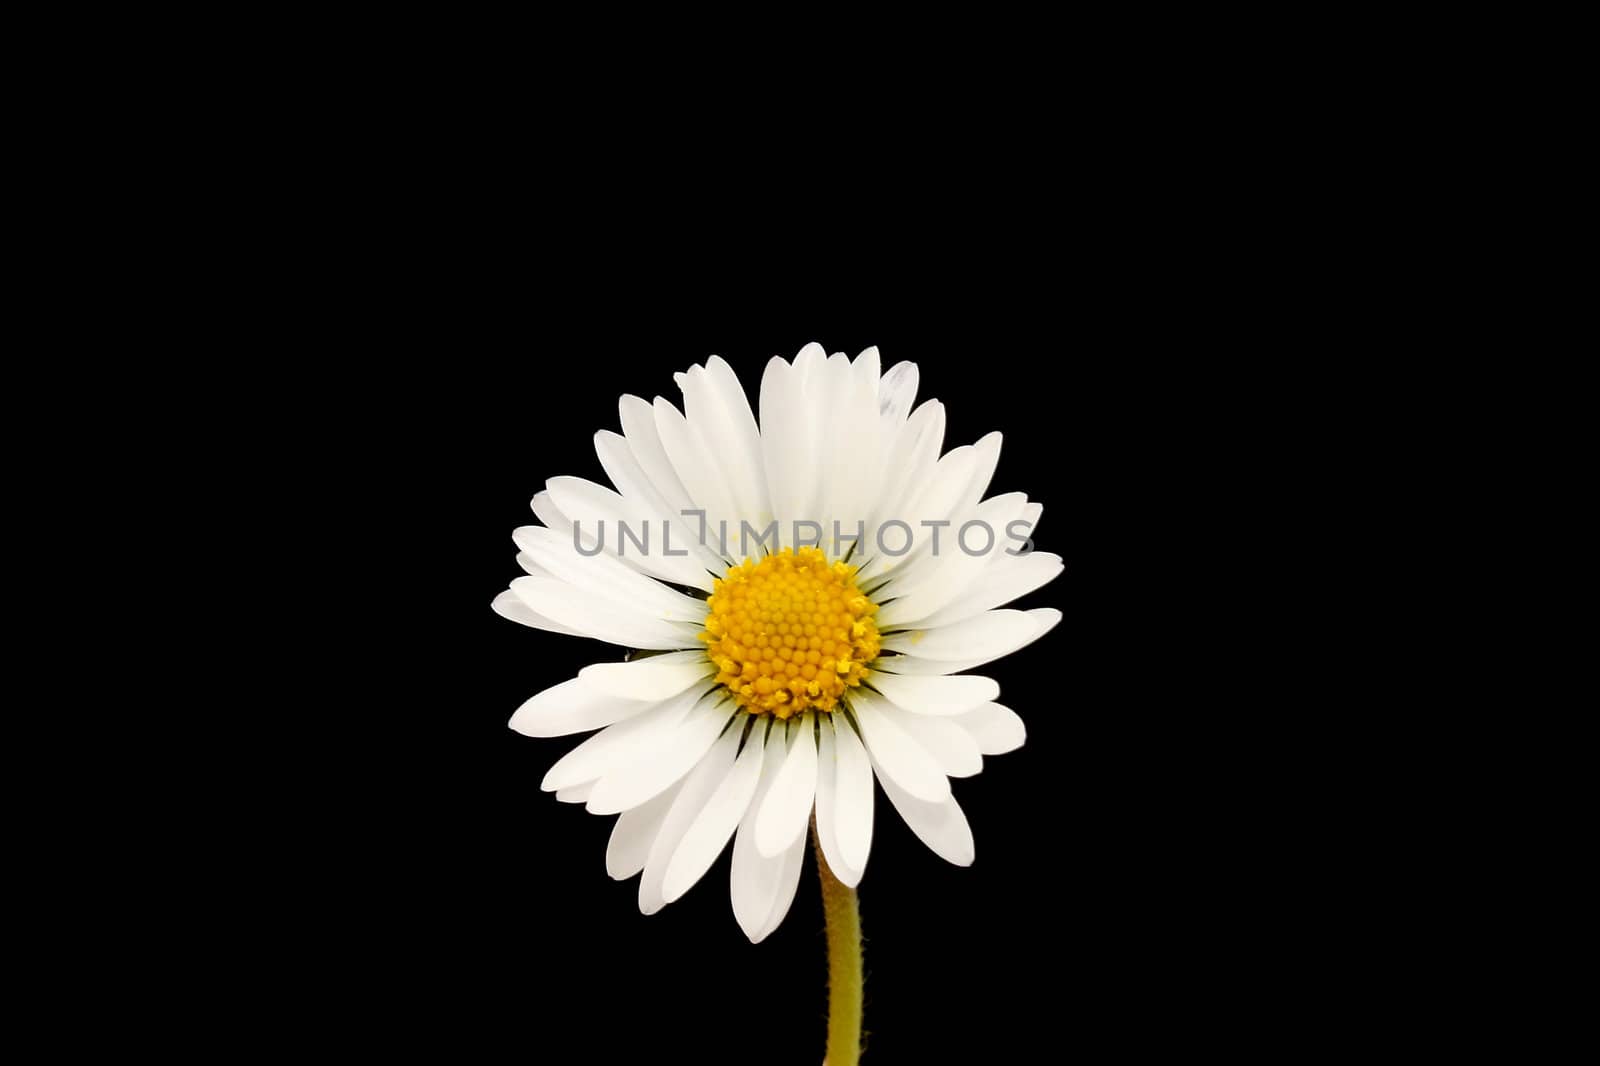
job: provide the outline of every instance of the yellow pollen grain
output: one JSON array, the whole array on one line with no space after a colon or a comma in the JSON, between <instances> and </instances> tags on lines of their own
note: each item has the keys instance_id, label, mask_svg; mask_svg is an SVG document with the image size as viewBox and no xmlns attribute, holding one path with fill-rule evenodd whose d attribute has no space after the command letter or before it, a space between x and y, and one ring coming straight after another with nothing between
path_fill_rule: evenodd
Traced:
<instances>
[{"instance_id":1,"label":"yellow pollen grain","mask_svg":"<svg viewBox=\"0 0 1600 1066\"><path fill-rule=\"evenodd\" d=\"M830 565L819 548L804 547L733 565L725 577L715 581L702 640L706 642L708 658L718 669L716 681L726 687L737 703L753 714L771 713L783 719L810 709L832 713L848 688L859 686L880 649L880 637L872 617L878 609L854 584L856 569L840 561Z\"/></svg>"}]
</instances>

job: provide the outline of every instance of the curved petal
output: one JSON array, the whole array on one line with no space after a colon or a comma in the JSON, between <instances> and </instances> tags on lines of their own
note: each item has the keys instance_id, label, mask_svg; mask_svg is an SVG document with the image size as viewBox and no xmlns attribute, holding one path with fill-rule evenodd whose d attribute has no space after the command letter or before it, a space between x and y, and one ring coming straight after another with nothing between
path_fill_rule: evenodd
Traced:
<instances>
[{"instance_id":1,"label":"curved petal","mask_svg":"<svg viewBox=\"0 0 1600 1066\"><path fill-rule=\"evenodd\" d=\"M755 796L740 823L734 842L730 875L730 895L735 916L741 928L752 942L759 942L779 891L785 857L763 858L757 850L755 842L755 824L756 816L785 758L787 750L786 729L774 724L768 733L762 768Z\"/></svg>"},{"instance_id":2,"label":"curved petal","mask_svg":"<svg viewBox=\"0 0 1600 1066\"><path fill-rule=\"evenodd\" d=\"M813 502L817 520L825 530L831 531L835 519L844 527L852 525L859 515L854 508L853 459L861 459L853 439L856 422L847 412L851 409L850 362L841 351L828 357L818 374L806 382L806 402L811 418L817 418L828 428L811 442L810 462L818 470L817 495Z\"/></svg>"},{"instance_id":3,"label":"curved petal","mask_svg":"<svg viewBox=\"0 0 1600 1066\"><path fill-rule=\"evenodd\" d=\"M827 418L828 436L833 450L831 472L825 483L828 490L828 510L823 516L827 535L831 537L831 523L837 519L842 528L852 529L857 521L867 518L882 495L881 485L885 470L881 422L878 411L878 392L880 365L877 348L868 348L852 363L845 363L837 375Z\"/></svg>"},{"instance_id":4,"label":"curved petal","mask_svg":"<svg viewBox=\"0 0 1600 1066\"><path fill-rule=\"evenodd\" d=\"M1064 568L1061 556L1046 552L1033 552L1022 556L1003 556L995 559L968 591L921 620L906 620L925 628L950 624L1011 602L1041 587L1061 574Z\"/></svg>"},{"instance_id":5,"label":"curved petal","mask_svg":"<svg viewBox=\"0 0 1600 1066\"><path fill-rule=\"evenodd\" d=\"M916 836L938 856L955 865L969 866L975 859L975 842L965 815L952 794L937 803L926 802L902 790L890 776L880 774L879 781L893 806Z\"/></svg>"},{"instance_id":6,"label":"curved petal","mask_svg":"<svg viewBox=\"0 0 1600 1066\"><path fill-rule=\"evenodd\" d=\"M873 772L866 750L848 719L834 714L837 770L835 789L835 832L843 859L859 881L867 865L874 829L874 809Z\"/></svg>"},{"instance_id":7,"label":"curved petal","mask_svg":"<svg viewBox=\"0 0 1600 1066\"><path fill-rule=\"evenodd\" d=\"M835 878L848 887L855 887L860 881L861 871L854 869L844 857L838 839L837 829L838 813L835 801L838 775L837 744L835 733L837 714L825 714L818 717L818 769L815 805L815 823L818 842L825 859Z\"/></svg>"},{"instance_id":8,"label":"curved petal","mask_svg":"<svg viewBox=\"0 0 1600 1066\"><path fill-rule=\"evenodd\" d=\"M879 593L880 603L884 597L891 599L879 613L880 625L893 628L916 624L963 596L982 581L983 576L1005 549L1005 529L1028 504L1023 493L1011 493L984 501L973 510L960 513L953 521L950 540L939 554L926 553L924 564L892 577ZM980 534L975 544L961 539L962 532L971 522L980 524L992 534L986 538Z\"/></svg>"},{"instance_id":9,"label":"curved petal","mask_svg":"<svg viewBox=\"0 0 1600 1066\"><path fill-rule=\"evenodd\" d=\"M663 398L657 397L654 404L655 426L665 453L693 502L692 507L705 513L706 537L700 538L701 528L696 520L696 540L707 540L709 550L725 559L730 557L721 542L721 524L726 523L731 526L729 537L737 535L738 512L719 465L708 455L705 445L680 411Z\"/></svg>"},{"instance_id":10,"label":"curved petal","mask_svg":"<svg viewBox=\"0 0 1600 1066\"><path fill-rule=\"evenodd\" d=\"M763 926L752 941L758 943L775 931L789 911L795 897L807 842L807 837L803 833L776 861L780 862L773 902Z\"/></svg>"},{"instance_id":11,"label":"curved petal","mask_svg":"<svg viewBox=\"0 0 1600 1066\"><path fill-rule=\"evenodd\" d=\"M884 519L903 515L908 506L923 489L936 471L944 441L947 417L944 404L932 398L916 408L887 447L887 469L904 473L904 479L890 485L887 493L874 517Z\"/></svg>"},{"instance_id":12,"label":"curved petal","mask_svg":"<svg viewBox=\"0 0 1600 1066\"><path fill-rule=\"evenodd\" d=\"M723 482L729 488L736 515L758 521L771 512L761 459L759 430L740 382L728 364L714 355L704 368L692 368L683 385L686 418L705 445L706 458L720 470Z\"/></svg>"},{"instance_id":13,"label":"curved petal","mask_svg":"<svg viewBox=\"0 0 1600 1066\"><path fill-rule=\"evenodd\" d=\"M973 776L982 771L982 755L977 741L952 718L912 714L885 702L879 706L902 730L935 759L944 773L949 777L964 778Z\"/></svg>"},{"instance_id":14,"label":"curved petal","mask_svg":"<svg viewBox=\"0 0 1600 1066\"><path fill-rule=\"evenodd\" d=\"M1062 612L1055 608L1036 608L1026 612L1034 621L1038 628L1034 640L1050 632L1064 618Z\"/></svg>"},{"instance_id":15,"label":"curved petal","mask_svg":"<svg viewBox=\"0 0 1600 1066\"><path fill-rule=\"evenodd\" d=\"M733 714L723 692L714 690L704 695L685 719L632 762L616 766L601 777L586 804L592 814L614 814L631 808L658 794L690 772L728 727Z\"/></svg>"},{"instance_id":16,"label":"curved petal","mask_svg":"<svg viewBox=\"0 0 1600 1066\"><path fill-rule=\"evenodd\" d=\"M620 560L603 552L588 556L581 554L570 540L542 527L526 526L513 531L513 540L537 565L554 577L588 593L656 620L685 622L697 625L704 620L706 613L705 601L693 598L633 569Z\"/></svg>"},{"instance_id":17,"label":"curved petal","mask_svg":"<svg viewBox=\"0 0 1600 1066\"><path fill-rule=\"evenodd\" d=\"M515 731L531 737L553 737L595 730L622 721L649 710L660 702L625 698L598 690L587 684L579 677L546 689L524 702L511 717L509 725Z\"/></svg>"},{"instance_id":18,"label":"curved petal","mask_svg":"<svg viewBox=\"0 0 1600 1066\"><path fill-rule=\"evenodd\" d=\"M664 907L663 884L666 870L683 837L732 768L738 749L742 727L727 731L685 778L651 846L639 887L639 908L644 915L652 914Z\"/></svg>"},{"instance_id":19,"label":"curved petal","mask_svg":"<svg viewBox=\"0 0 1600 1066\"><path fill-rule=\"evenodd\" d=\"M989 703L951 719L971 735L984 755L996 755L1008 753L1021 747L1026 740L1026 730L1023 721L1015 712L997 703Z\"/></svg>"},{"instance_id":20,"label":"curved petal","mask_svg":"<svg viewBox=\"0 0 1600 1066\"><path fill-rule=\"evenodd\" d=\"M679 898L701 879L728 843L750 806L760 780L764 760L767 718L763 716L756 719L733 768L718 787L687 831L667 866L662 891L665 902L670 903Z\"/></svg>"},{"instance_id":21,"label":"curved petal","mask_svg":"<svg viewBox=\"0 0 1600 1066\"><path fill-rule=\"evenodd\" d=\"M621 527L624 522L636 537L643 536L651 524L648 512L605 486L578 477L562 476L548 479L545 492L568 522L568 528L560 531L560 539L568 544L581 543L585 551L592 551L602 544L607 555L615 558L623 553ZM650 561L635 548L628 561L635 565Z\"/></svg>"},{"instance_id":22,"label":"curved petal","mask_svg":"<svg viewBox=\"0 0 1600 1066\"><path fill-rule=\"evenodd\" d=\"M874 765L879 768L880 779L886 775L894 780L904 791L930 802L939 802L950 794L949 782L937 760L923 748L898 724L891 712L884 707L882 701L858 691L851 696L851 706L863 740Z\"/></svg>"},{"instance_id":23,"label":"curved petal","mask_svg":"<svg viewBox=\"0 0 1600 1066\"><path fill-rule=\"evenodd\" d=\"M970 675L938 676L920 676L900 675L874 670L869 677L869 685L902 709L921 714L954 715L962 713L999 697L999 685L990 678Z\"/></svg>"},{"instance_id":24,"label":"curved petal","mask_svg":"<svg viewBox=\"0 0 1600 1066\"><path fill-rule=\"evenodd\" d=\"M1027 620L1029 635L1015 645L974 658L947 660L925 658L915 644L904 654L883 656L874 664L874 668L897 674L958 674L986 664L1029 645L1050 631L1062 618L1061 612L1053 608L1041 608L1023 612L1007 612L1022 614Z\"/></svg>"},{"instance_id":25,"label":"curved petal","mask_svg":"<svg viewBox=\"0 0 1600 1066\"><path fill-rule=\"evenodd\" d=\"M572 523L554 504L548 491L541 490L531 499L531 508L542 525L570 539L572 531Z\"/></svg>"},{"instance_id":26,"label":"curved petal","mask_svg":"<svg viewBox=\"0 0 1600 1066\"><path fill-rule=\"evenodd\" d=\"M798 373L785 360L775 356L767 363L759 393L762 454L774 516L779 522L779 541L781 545L793 546L793 523L797 520L817 520L810 510L815 472L808 462L811 436L815 428L811 420L805 419Z\"/></svg>"},{"instance_id":27,"label":"curved petal","mask_svg":"<svg viewBox=\"0 0 1600 1066\"><path fill-rule=\"evenodd\" d=\"M606 855L606 867L608 875L615 880L625 880L644 869L651 847L681 786L681 782L643 804L624 812L616 821L609 839Z\"/></svg>"},{"instance_id":28,"label":"curved petal","mask_svg":"<svg viewBox=\"0 0 1600 1066\"><path fill-rule=\"evenodd\" d=\"M693 627L685 624L659 620L611 601L587 594L578 588L556 578L527 576L513 580L511 590L518 600L538 615L549 618L588 637L630 648L658 650L678 650L696 647L700 643Z\"/></svg>"},{"instance_id":29,"label":"curved petal","mask_svg":"<svg viewBox=\"0 0 1600 1066\"><path fill-rule=\"evenodd\" d=\"M1000 431L992 431L973 444L975 462L972 476L958 510L964 512L974 509L983 498L992 481L999 460L1003 439ZM997 536L1002 534L997 530Z\"/></svg>"},{"instance_id":30,"label":"curved petal","mask_svg":"<svg viewBox=\"0 0 1600 1066\"><path fill-rule=\"evenodd\" d=\"M585 804L595 782L589 782L574 787L557 791L555 795L558 802L573 804Z\"/></svg>"},{"instance_id":31,"label":"curved petal","mask_svg":"<svg viewBox=\"0 0 1600 1066\"><path fill-rule=\"evenodd\" d=\"M684 511L694 506L692 499L673 467L656 428L654 407L651 403L636 396L624 395L619 402L619 413L623 434L634 457L650 485L665 503L671 515L681 517Z\"/></svg>"},{"instance_id":32,"label":"curved petal","mask_svg":"<svg viewBox=\"0 0 1600 1066\"><path fill-rule=\"evenodd\" d=\"M541 783L541 790L551 792L596 780L620 766L629 765L651 750L661 737L675 728L698 699L698 693L691 691L683 695L653 706L641 713L609 726L585 740L552 766Z\"/></svg>"},{"instance_id":33,"label":"curved petal","mask_svg":"<svg viewBox=\"0 0 1600 1066\"><path fill-rule=\"evenodd\" d=\"M998 610L984 613L947 626L896 631L886 636L882 642L885 649L935 660L987 659L1006 655L1036 638L1039 633L1038 620L1030 617L1026 611Z\"/></svg>"},{"instance_id":34,"label":"curved petal","mask_svg":"<svg viewBox=\"0 0 1600 1066\"><path fill-rule=\"evenodd\" d=\"M597 664L584 668L579 675L591 689L627 699L659 701L675 696L697 682L714 674L715 668L702 650L666 653L626 662Z\"/></svg>"},{"instance_id":35,"label":"curved petal","mask_svg":"<svg viewBox=\"0 0 1600 1066\"><path fill-rule=\"evenodd\" d=\"M807 713L792 727L797 733L788 754L757 816L756 839L758 852L764 857L778 856L786 852L796 838L803 834L813 807L817 780L817 748L814 739L814 715Z\"/></svg>"},{"instance_id":36,"label":"curved petal","mask_svg":"<svg viewBox=\"0 0 1600 1066\"><path fill-rule=\"evenodd\" d=\"M679 509L668 504L639 463L626 438L610 431L600 431L595 436L595 450L606 473L624 499L648 513L652 520L646 536L649 554L640 557L634 552L627 556L634 564L667 580L708 591L713 587L711 569L720 570L724 564L698 542L693 526L685 522Z\"/></svg>"},{"instance_id":37,"label":"curved petal","mask_svg":"<svg viewBox=\"0 0 1600 1066\"><path fill-rule=\"evenodd\" d=\"M920 373L917 364L906 360L896 364L883 374L878 393L880 415L887 424L896 425L905 421L913 405L919 384Z\"/></svg>"},{"instance_id":38,"label":"curved petal","mask_svg":"<svg viewBox=\"0 0 1600 1066\"><path fill-rule=\"evenodd\" d=\"M525 604L509 589L497 595L491 606L496 613L508 619L534 628L566 635L585 636L581 632L571 627L563 625L540 615ZM519 561L524 557L519 555Z\"/></svg>"}]
</instances>

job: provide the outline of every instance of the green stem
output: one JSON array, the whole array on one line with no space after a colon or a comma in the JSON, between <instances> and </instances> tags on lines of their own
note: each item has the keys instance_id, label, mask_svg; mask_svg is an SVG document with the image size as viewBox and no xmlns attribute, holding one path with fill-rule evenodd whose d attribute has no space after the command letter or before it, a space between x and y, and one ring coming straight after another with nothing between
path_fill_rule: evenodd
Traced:
<instances>
[{"instance_id":1,"label":"green stem","mask_svg":"<svg viewBox=\"0 0 1600 1066\"><path fill-rule=\"evenodd\" d=\"M828 866L813 824L813 839L825 914L829 972L829 1014L827 1048L824 1066L859 1066L863 1003L863 958L859 909L856 891L838 881Z\"/></svg>"}]
</instances>

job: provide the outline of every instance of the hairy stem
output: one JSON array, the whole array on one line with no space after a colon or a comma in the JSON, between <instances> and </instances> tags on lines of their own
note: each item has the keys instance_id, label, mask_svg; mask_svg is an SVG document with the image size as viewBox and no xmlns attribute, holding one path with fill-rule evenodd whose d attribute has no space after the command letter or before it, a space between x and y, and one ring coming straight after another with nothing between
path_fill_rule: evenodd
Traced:
<instances>
[{"instance_id":1,"label":"hairy stem","mask_svg":"<svg viewBox=\"0 0 1600 1066\"><path fill-rule=\"evenodd\" d=\"M813 840L825 914L829 973L829 1008L827 1050L824 1066L859 1066L863 1003L863 958L859 909L856 890L840 883L827 864L813 821Z\"/></svg>"}]
</instances>

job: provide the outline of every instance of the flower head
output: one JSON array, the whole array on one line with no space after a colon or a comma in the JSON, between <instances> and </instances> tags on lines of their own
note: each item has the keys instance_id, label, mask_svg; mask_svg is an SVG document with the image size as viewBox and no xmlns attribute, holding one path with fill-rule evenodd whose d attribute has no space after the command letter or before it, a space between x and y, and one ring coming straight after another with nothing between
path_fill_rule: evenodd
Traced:
<instances>
[{"instance_id":1,"label":"flower head","mask_svg":"<svg viewBox=\"0 0 1600 1066\"><path fill-rule=\"evenodd\" d=\"M513 533L526 574L493 602L499 614L535 628L582 635L634 650L628 660L601 662L527 701L511 718L512 728L535 737L598 731L550 768L542 787L597 814L618 814L605 861L615 879L641 874L640 909L651 914L693 887L732 839L731 896L739 925L754 942L771 934L790 908L813 815L819 844L835 877L853 887L865 872L872 838L874 779L915 834L941 857L963 866L974 859L973 836L948 781L980 772L983 757L1020 747L1025 731L991 679L964 673L1040 638L1061 618L1058 611L1000 609L1061 573L1059 556L1026 550L1042 509L1019 492L985 497L1001 449L999 433L942 454L945 410L935 399L912 409L919 371L908 362L881 373L875 348L852 361L809 344L792 362L774 357L762 378L758 424L736 375L719 357L676 376L685 405L622 397L620 434L602 430L594 440L613 489L572 477L554 477L532 503L539 522Z\"/></svg>"}]
</instances>

